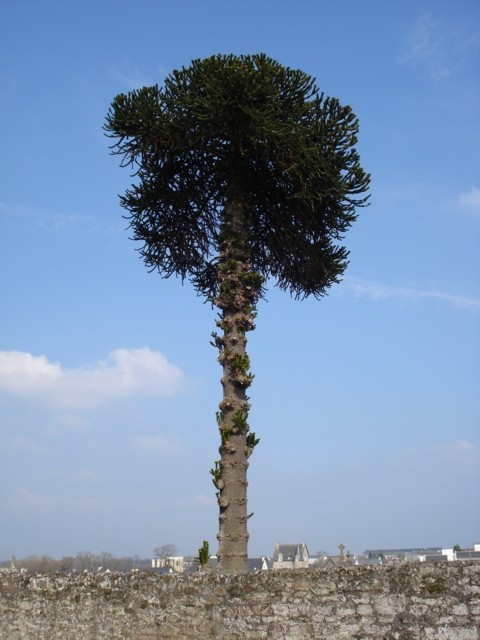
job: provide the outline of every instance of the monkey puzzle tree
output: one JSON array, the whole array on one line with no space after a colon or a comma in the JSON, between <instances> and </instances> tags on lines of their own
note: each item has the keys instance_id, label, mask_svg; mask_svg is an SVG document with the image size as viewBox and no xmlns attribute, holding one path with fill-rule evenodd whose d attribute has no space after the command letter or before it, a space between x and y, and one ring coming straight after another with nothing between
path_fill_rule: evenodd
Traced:
<instances>
[{"instance_id":1,"label":"monkey puzzle tree","mask_svg":"<svg viewBox=\"0 0 480 640\"><path fill-rule=\"evenodd\" d=\"M222 570L245 570L247 557L247 461L258 441L247 422L250 407L247 390L253 380L246 348L246 332L253 329L257 302L265 293L264 286L269 278L296 298L323 296L332 284L338 282L347 265L348 250L338 244L356 217L356 208L366 204L369 176L361 167L356 149L358 121L350 108L320 93L313 79L301 71L286 68L263 54L248 56L218 55L198 61L167 76L163 88L152 86L116 96L106 118L105 131L115 140L111 153L122 156L121 166L132 166L137 180L121 199L121 204L128 212L134 240L141 242L140 252L147 266L166 278L174 274L191 281L196 290L220 310L217 325L221 333L211 333L223 368L223 397L216 415L221 437L220 458L211 470L219 504L218 563Z\"/></svg>"}]
</instances>

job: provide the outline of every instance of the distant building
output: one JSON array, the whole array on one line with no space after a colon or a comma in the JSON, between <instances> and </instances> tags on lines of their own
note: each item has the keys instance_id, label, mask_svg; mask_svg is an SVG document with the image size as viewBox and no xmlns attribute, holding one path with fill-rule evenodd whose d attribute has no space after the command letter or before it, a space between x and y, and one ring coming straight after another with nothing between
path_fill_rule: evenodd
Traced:
<instances>
[{"instance_id":1,"label":"distant building","mask_svg":"<svg viewBox=\"0 0 480 640\"><path fill-rule=\"evenodd\" d=\"M198 570L198 565L195 565L195 558L192 557L176 556L164 558L152 558L152 568L157 569L163 573L181 573L189 571L194 567Z\"/></svg>"},{"instance_id":2,"label":"distant building","mask_svg":"<svg viewBox=\"0 0 480 640\"><path fill-rule=\"evenodd\" d=\"M309 564L309 556L308 549L305 543L291 544L283 544L277 543L274 551L272 567L274 569L285 569L308 568Z\"/></svg>"},{"instance_id":3,"label":"distant building","mask_svg":"<svg viewBox=\"0 0 480 640\"><path fill-rule=\"evenodd\" d=\"M250 558L247 559L247 567L248 571L254 571L267 570L271 568L271 563L267 557L263 556L262 557Z\"/></svg>"},{"instance_id":4,"label":"distant building","mask_svg":"<svg viewBox=\"0 0 480 640\"><path fill-rule=\"evenodd\" d=\"M404 562L436 562L480 560L480 543L475 543L471 547L458 551L438 547L389 549L370 549L359 555L342 554L335 556L330 556L326 554L319 556L310 556L306 543L286 544L277 543L272 557L266 557L248 558L248 570L252 571L309 568L328 568L337 566L360 565L397 564ZM151 560L152 568L161 573L186 573L199 571L198 561L195 557L173 556L166 558L155 558ZM210 567L214 569L217 565L217 556L211 555L209 561Z\"/></svg>"},{"instance_id":5,"label":"distant building","mask_svg":"<svg viewBox=\"0 0 480 640\"><path fill-rule=\"evenodd\" d=\"M480 561L480 543L474 543L470 548L461 550L456 552L456 559L462 561L471 560L475 560Z\"/></svg>"},{"instance_id":6,"label":"distant building","mask_svg":"<svg viewBox=\"0 0 480 640\"><path fill-rule=\"evenodd\" d=\"M453 561L458 559L458 553L451 548L443 548L436 547L432 548L414 548L392 549L387 549L365 550L363 557L359 557L360 562L356 562L356 564L382 564L406 561L433 562L440 562Z\"/></svg>"}]
</instances>

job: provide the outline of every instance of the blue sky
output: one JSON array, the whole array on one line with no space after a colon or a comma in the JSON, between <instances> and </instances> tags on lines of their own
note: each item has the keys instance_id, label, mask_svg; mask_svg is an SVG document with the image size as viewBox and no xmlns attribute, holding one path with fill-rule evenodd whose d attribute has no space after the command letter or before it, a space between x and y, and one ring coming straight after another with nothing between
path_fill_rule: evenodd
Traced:
<instances>
[{"instance_id":1,"label":"blue sky","mask_svg":"<svg viewBox=\"0 0 480 640\"><path fill-rule=\"evenodd\" d=\"M333 553L341 542L354 553L369 548L469 545L480 538L480 125L480 7L475 0L407 0L401 3L380 0L178 1L6 0L0 7L1 141L0 154L0 282L2 297L0 352L0 508L2 515L0 559L31 554L61 556L87 550L148 557L155 546L173 542L183 554L195 553L205 538L216 550L217 508L209 470L219 454L215 412L221 398L220 369L209 341L216 314L188 285L147 272L130 239L117 197L132 181L110 152L101 128L111 101L119 93L162 81L168 72L214 53L265 53L282 63L314 75L321 90L351 106L360 119L359 149L364 167L372 174L371 202L344 239L352 254L343 282L321 301L294 301L271 285L248 343L253 373L251 426L261 439L249 469L250 555L271 554L276 542L307 542L311 553L321 548Z\"/></svg>"}]
</instances>

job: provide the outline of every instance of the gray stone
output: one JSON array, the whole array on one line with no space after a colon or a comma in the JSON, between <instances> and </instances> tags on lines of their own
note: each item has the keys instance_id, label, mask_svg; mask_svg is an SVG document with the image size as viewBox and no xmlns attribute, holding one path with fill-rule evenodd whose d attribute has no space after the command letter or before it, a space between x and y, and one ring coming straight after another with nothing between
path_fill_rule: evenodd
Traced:
<instances>
[{"instance_id":1,"label":"gray stone","mask_svg":"<svg viewBox=\"0 0 480 640\"><path fill-rule=\"evenodd\" d=\"M0 575L0 640L133 640L288 639L349 640L353 637L366 640L479 640L480 616L480 562L451 562L421 565L338 567L326 570L301 569L224 575L213 572L178 575L142 573L98 575L84 574L35 575L6 573Z\"/></svg>"}]
</instances>

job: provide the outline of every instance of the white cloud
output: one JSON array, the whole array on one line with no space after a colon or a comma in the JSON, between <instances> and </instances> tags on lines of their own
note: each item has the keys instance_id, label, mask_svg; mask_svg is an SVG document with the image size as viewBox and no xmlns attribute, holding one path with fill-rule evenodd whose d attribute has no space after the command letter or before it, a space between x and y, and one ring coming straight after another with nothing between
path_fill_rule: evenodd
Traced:
<instances>
[{"instance_id":1,"label":"white cloud","mask_svg":"<svg viewBox=\"0 0 480 640\"><path fill-rule=\"evenodd\" d=\"M58 382L62 376L62 372L58 363L50 364L45 356L34 357L30 353L14 351L7 352L0 352L0 383L2 388L13 393L22 391L27 393L32 389L42 386L51 386Z\"/></svg>"},{"instance_id":2,"label":"white cloud","mask_svg":"<svg viewBox=\"0 0 480 640\"><path fill-rule=\"evenodd\" d=\"M173 436L167 436L163 435L155 436L135 436L129 439L131 443L138 451L155 454L166 455L180 452L180 446L177 439Z\"/></svg>"},{"instance_id":3,"label":"white cloud","mask_svg":"<svg viewBox=\"0 0 480 640\"><path fill-rule=\"evenodd\" d=\"M337 289L340 294L342 289L352 293L358 297L367 297L375 301L391 299L409 302L416 302L424 300L434 300L445 303L454 307L467 309L480 308L480 299L472 297L453 294L442 292L432 289L420 289L408 286L397 286L365 280L360 278L346 276L342 282L342 286Z\"/></svg>"},{"instance_id":4,"label":"white cloud","mask_svg":"<svg viewBox=\"0 0 480 640\"><path fill-rule=\"evenodd\" d=\"M12 395L34 400L58 407L79 408L84 409L94 407L106 402L135 395L162 396L170 396L180 391L184 382L184 375L178 367L172 364L159 352L144 348L139 349L119 349L112 352L105 361L96 362L93 366L71 369L65 369L58 363L49 362L45 356L34 356L29 353L14 351L0 351L0 389Z\"/></svg>"},{"instance_id":5,"label":"white cloud","mask_svg":"<svg viewBox=\"0 0 480 640\"><path fill-rule=\"evenodd\" d=\"M480 215L480 188L473 186L470 191L460 194L459 198L460 206L467 211L476 215Z\"/></svg>"}]
</instances>

